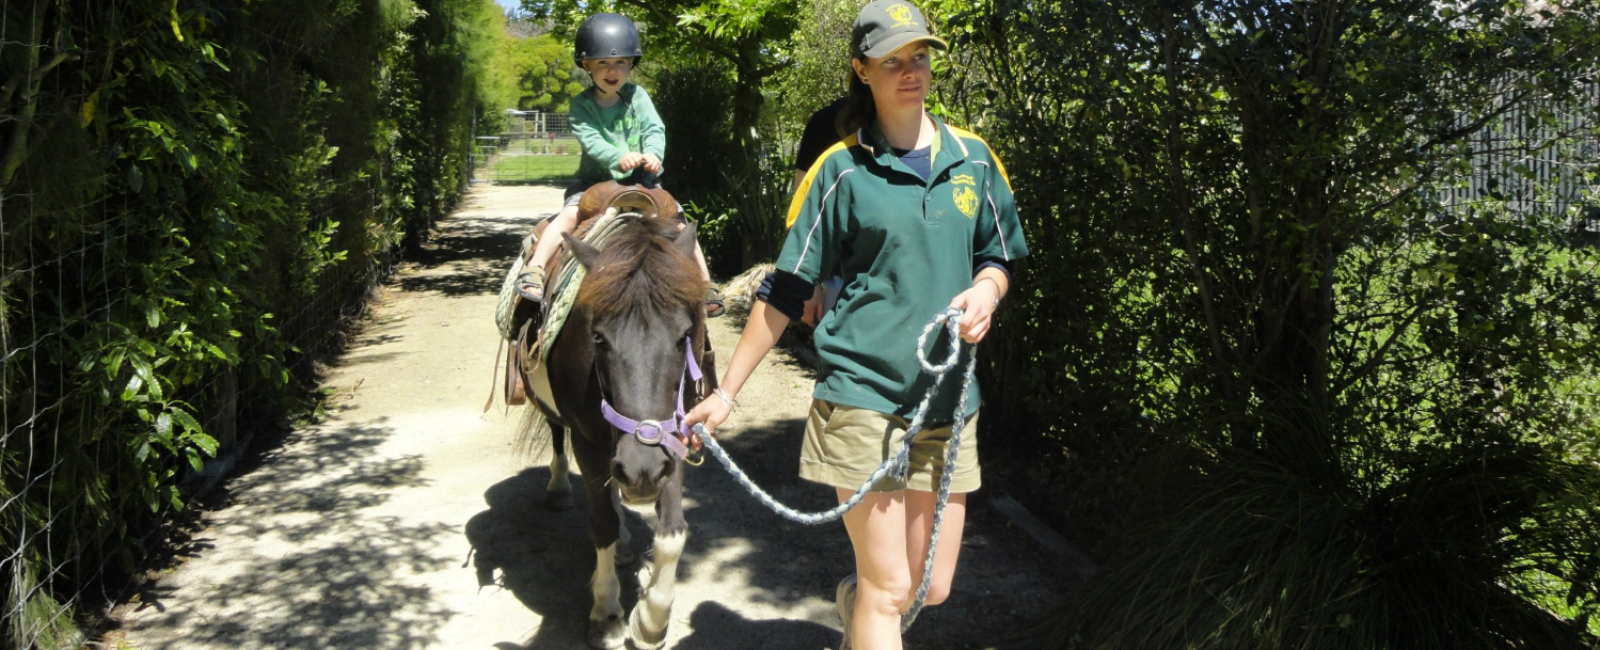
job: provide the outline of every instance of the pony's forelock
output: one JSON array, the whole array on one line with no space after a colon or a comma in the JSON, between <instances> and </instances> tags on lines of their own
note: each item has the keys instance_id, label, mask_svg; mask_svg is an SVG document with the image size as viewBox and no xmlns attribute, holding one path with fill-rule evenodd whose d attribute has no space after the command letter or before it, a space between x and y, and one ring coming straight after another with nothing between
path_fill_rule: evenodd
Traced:
<instances>
[{"instance_id":1,"label":"pony's forelock","mask_svg":"<svg viewBox=\"0 0 1600 650\"><path fill-rule=\"evenodd\" d=\"M674 247L672 239L678 234L676 224L649 219L637 221L619 229L607 242L587 274L573 308L586 310L593 319L604 319L629 311L641 311L674 305L698 308L703 300L706 285L695 262Z\"/></svg>"}]
</instances>

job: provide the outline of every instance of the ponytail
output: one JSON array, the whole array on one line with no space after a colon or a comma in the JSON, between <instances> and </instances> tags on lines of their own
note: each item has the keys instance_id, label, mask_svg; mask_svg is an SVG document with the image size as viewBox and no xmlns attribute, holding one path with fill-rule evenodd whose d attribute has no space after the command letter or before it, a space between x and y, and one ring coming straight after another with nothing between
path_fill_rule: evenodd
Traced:
<instances>
[{"instance_id":1,"label":"ponytail","mask_svg":"<svg viewBox=\"0 0 1600 650\"><path fill-rule=\"evenodd\" d=\"M871 123L876 117L876 106L870 87L859 79L852 66L848 72L848 90L844 107L839 112L835 124L836 131L840 138L846 137Z\"/></svg>"}]
</instances>

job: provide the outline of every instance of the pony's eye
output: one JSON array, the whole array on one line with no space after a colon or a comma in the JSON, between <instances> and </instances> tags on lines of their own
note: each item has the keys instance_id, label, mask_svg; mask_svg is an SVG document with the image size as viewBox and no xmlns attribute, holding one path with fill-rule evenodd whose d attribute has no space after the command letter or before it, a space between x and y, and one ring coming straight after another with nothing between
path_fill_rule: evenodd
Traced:
<instances>
[{"instance_id":1,"label":"pony's eye","mask_svg":"<svg viewBox=\"0 0 1600 650\"><path fill-rule=\"evenodd\" d=\"M596 347L599 348L607 347L607 342L605 336L599 332L593 332L592 335L593 341Z\"/></svg>"}]
</instances>

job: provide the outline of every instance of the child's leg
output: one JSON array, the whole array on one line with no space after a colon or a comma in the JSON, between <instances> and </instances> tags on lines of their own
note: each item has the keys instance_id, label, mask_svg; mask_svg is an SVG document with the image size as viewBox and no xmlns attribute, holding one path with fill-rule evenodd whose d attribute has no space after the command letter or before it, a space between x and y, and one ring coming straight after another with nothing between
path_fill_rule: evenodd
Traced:
<instances>
[{"instance_id":1,"label":"child's leg","mask_svg":"<svg viewBox=\"0 0 1600 650\"><path fill-rule=\"evenodd\" d=\"M711 282L707 263L697 239L696 238L694 253L695 259L702 274L702 279L709 283Z\"/></svg>"},{"instance_id":2,"label":"child's leg","mask_svg":"<svg viewBox=\"0 0 1600 650\"><path fill-rule=\"evenodd\" d=\"M562 241L561 234L572 232L576 226L578 209L575 202L564 207L554 218L547 221L536 229L537 243L528 262L518 278L518 290L524 298L533 301L543 301L545 274L545 267Z\"/></svg>"},{"instance_id":3,"label":"child's leg","mask_svg":"<svg viewBox=\"0 0 1600 650\"><path fill-rule=\"evenodd\" d=\"M720 292L716 287L710 276L707 262L697 238L696 237L694 253L695 261L702 275L702 279L708 284L707 299L707 315L713 318L721 316L725 311L725 306ZM680 231L688 225L688 221L685 217L679 227Z\"/></svg>"},{"instance_id":4,"label":"child's leg","mask_svg":"<svg viewBox=\"0 0 1600 650\"><path fill-rule=\"evenodd\" d=\"M578 209L577 205L568 205L563 208L554 219L550 221L539 239L532 257L529 262L529 266L543 267L548 263L558 247L563 243L561 234L573 232L577 223Z\"/></svg>"}]
</instances>

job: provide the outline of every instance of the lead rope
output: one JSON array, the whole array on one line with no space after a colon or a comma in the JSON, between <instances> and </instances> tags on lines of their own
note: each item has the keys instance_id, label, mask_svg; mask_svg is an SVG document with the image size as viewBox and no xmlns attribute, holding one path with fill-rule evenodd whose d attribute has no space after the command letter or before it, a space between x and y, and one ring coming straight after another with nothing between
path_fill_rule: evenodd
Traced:
<instances>
[{"instance_id":1,"label":"lead rope","mask_svg":"<svg viewBox=\"0 0 1600 650\"><path fill-rule=\"evenodd\" d=\"M958 365L962 344L959 337L959 319L963 313L960 309L949 308L935 316L924 328L917 340L916 357L924 372L934 376L934 380L916 410L896 454L884 461L848 499L830 510L813 513L802 513L779 502L755 483L739 468L715 439L707 433L702 423L693 426L706 447L738 483L758 500L776 513L792 521L806 525L814 525L838 520L846 512L858 505L875 484L886 475L902 482L906 480L909 468L909 452L916 435L920 432L931 401L947 373ZM936 507L922 580L912 605L902 619L902 632L909 629L922 608L930 584L934 559L964 426L968 391L974 378L976 354L968 360L952 426L952 432L936 497ZM950 354L944 364L936 366L927 361L924 351L924 342L942 324L947 328L952 342Z\"/></svg>"}]
</instances>

